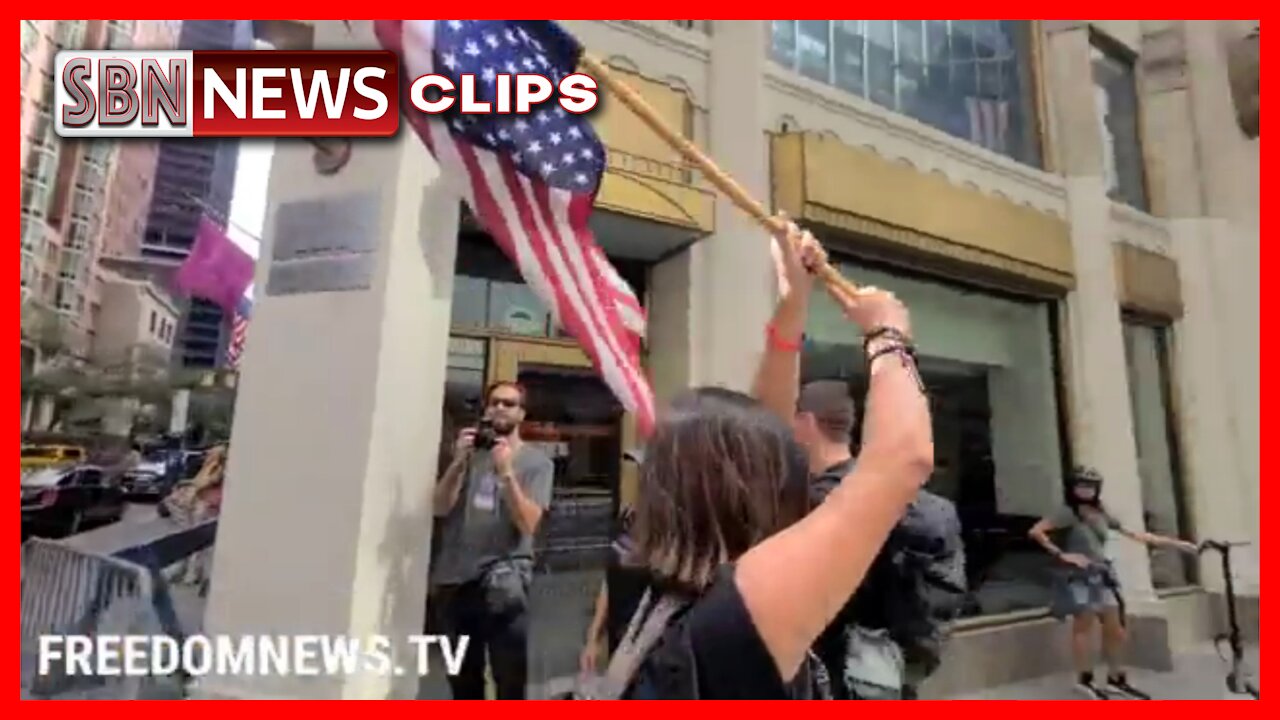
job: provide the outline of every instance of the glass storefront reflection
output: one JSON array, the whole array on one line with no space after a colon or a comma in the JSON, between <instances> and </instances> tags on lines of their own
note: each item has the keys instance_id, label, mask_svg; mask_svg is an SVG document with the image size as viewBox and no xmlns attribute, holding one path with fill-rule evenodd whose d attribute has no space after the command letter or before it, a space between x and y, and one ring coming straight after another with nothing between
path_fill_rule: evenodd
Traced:
<instances>
[{"instance_id":1,"label":"glass storefront reflection","mask_svg":"<svg viewBox=\"0 0 1280 720\"><path fill-rule=\"evenodd\" d=\"M455 330L479 330L489 333L535 337L565 338L567 334L557 324L548 309L522 279L510 262L485 235L464 235L459 240L457 267L454 282L452 306L452 325ZM616 268L638 294L643 296L644 264L611 258Z\"/></svg>"},{"instance_id":2,"label":"glass storefront reflection","mask_svg":"<svg viewBox=\"0 0 1280 720\"><path fill-rule=\"evenodd\" d=\"M812 79L828 83L988 149L1037 167L1041 164L1031 60L1033 25L1027 21L980 20L773 20L770 56L778 63Z\"/></svg>"},{"instance_id":3,"label":"glass storefront reflection","mask_svg":"<svg viewBox=\"0 0 1280 720\"><path fill-rule=\"evenodd\" d=\"M1054 561L1026 536L1030 526L1061 503L1061 459L1049 302L1020 302L938 283L845 263L841 272L867 284L892 290L911 307L913 323L920 341L920 369L929 392L934 425L935 471L927 488L955 502L963 527L970 594L964 616L990 615L1048 607ZM848 383L860 407L868 389L859 339L831 301L820 295L813 307L802 358L802 380L841 379Z\"/></svg>"}]
</instances>

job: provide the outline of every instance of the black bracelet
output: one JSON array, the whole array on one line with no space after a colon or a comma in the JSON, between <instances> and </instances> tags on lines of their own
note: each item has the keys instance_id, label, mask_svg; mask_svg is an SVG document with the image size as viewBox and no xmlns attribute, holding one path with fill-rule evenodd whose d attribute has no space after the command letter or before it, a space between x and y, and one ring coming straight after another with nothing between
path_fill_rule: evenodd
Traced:
<instances>
[{"instance_id":1,"label":"black bracelet","mask_svg":"<svg viewBox=\"0 0 1280 720\"><path fill-rule=\"evenodd\" d=\"M907 335L897 328L889 326L877 326L866 333L863 340L864 349L873 341L877 339L884 338L901 343L908 346L912 344L910 339Z\"/></svg>"},{"instance_id":2,"label":"black bracelet","mask_svg":"<svg viewBox=\"0 0 1280 720\"><path fill-rule=\"evenodd\" d=\"M890 343L878 349L867 357L867 367L869 373L875 360L887 355L892 354L900 356L904 367L908 369L916 383L921 393L927 395L927 390L919 373L918 364L914 347L909 344L901 343Z\"/></svg>"}]
</instances>

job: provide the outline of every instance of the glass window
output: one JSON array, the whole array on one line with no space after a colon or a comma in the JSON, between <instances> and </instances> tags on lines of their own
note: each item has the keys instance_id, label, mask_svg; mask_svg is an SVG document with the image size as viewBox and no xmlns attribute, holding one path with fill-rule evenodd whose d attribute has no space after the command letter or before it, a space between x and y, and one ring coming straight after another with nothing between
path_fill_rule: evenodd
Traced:
<instances>
[{"instance_id":1,"label":"glass window","mask_svg":"<svg viewBox=\"0 0 1280 720\"><path fill-rule=\"evenodd\" d=\"M516 267L488 237L477 233L464 232L459 238L452 302L452 324L456 329L481 328L508 334L547 337L565 337L553 319L549 310L534 291L524 282ZM645 264L610 258L618 272L642 298Z\"/></svg>"},{"instance_id":2,"label":"glass window","mask_svg":"<svg viewBox=\"0 0 1280 720\"><path fill-rule=\"evenodd\" d=\"M45 225L42 218L26 208L20 213L21 223L21 243L23 247L34 252L39 252L43 239Z\"/></svg>"},{"instance_id":3,"label":"glass window","mask_svg":"<svg viewBox=\"0 0 1280 720\"><path fill-rule=\"evenodd\" d=\"M454 327L467 328L480 328L485 327L487 319L488 281L483 278L460 275L455 275L451 309L451 322Z\"/></svg>"},{"instance_id":4,"label":"glass window","mask_svg":"<svg viewBox=\"0 0 1280 720\"><path fill-rule=\"evenodd\" d=\"M1110 41L1096 35L1092 49L1092 72L1095 89L1095 106L1103 142L1104 175L1110 197L1142 210L1148 207L1145 184L1145 172L1140 138L1137 94L1134 61Z\"/></svg>"},{"instance_id":5,"label":"glass window","mask_svg":"<svg viewBox=\"0 0 1280 720\"><path fill-rule=\"evenodd\" d=\"M88 190L77 188L73 198L72 215L87 219L92 215L96 207L97 199L94 193Z\"/></svg>"},{"instance_id":6,"label":"glass window","mask_svg":"<svg viewBox=\"0 0 1280 720\"><path fill-rule=\"evenodd\" d=\"M866 21L858 20L832 20L832 37L834 85L857 95L863 95L865 91L865 46L864 25Z\"/></svg>"},{"instance_id":7,"label":"glass window","mask_svg":"<svg viewBox=\"0 0 1280 720\"><path fill-rule=\"evenodd\" d=\"M925 52L924 43L924 22L919 20L895 20L897 57L896 64L897 105L903 113L913 116L920 116L919 96L923 89L925 72L924 63Z\"/></svg>"},{"instance_id":8,"label":"glass window","mask_svg":"<svg viewBox=\"0 0 1280 720\"><path fill-rule=\"evenodd\" d=\"M545 336L548 331L549 312L531 288L522 283L494 281L489 283L489 303L488 326L513 334Z\"/></svg>"},{"instance_id":9,"label":"glass window","mask_svg":"<svg viewBox=\"0 0 1280 720\"><path fill-rule=\"evenodd\" d=\"M475 423L483 409L481 405L484 386L488 343L482 339L454 335L450 337L447 358L443 422L439 460L441 472L451 460L453 442L461 429Z\"/></svg>"},{"instance_id":10,"label":"glass window","mask_svg":"<svg viewBox=\"0 0 1280 720\"><path fill-rule=\"evenodd\" d=\"M894 98L894 54L893 31L894 20L867 20L867 58L868 74L867 97L878 104L891 109L895 107Z\"/></svg>"},{"instance_id":11,"label":"glass window","mask_svg":"<svg viewBox=\"0 0 1280 720\"><path fill-rule=\"evenodd\" d=\"M801 73L824 82L830 81L831 68L830 47L830 22L825 20L797 20L796 49L798 68Z\"/></svg>"},{"instance_id":12,"label":"glass window","mask_svg":"<svg viewBox=\"0 0 1280 720\"><path fill-rule=\"evenodd\" d=\"M150 313L149 332L155 333L157 328L157 317L156 313L153 309Z\"/></svg>"},{"instance_id":13,"label":"glass window","mask_svg":"<svg viewBox=\"0 0 1280 720\"><path fill-rule=\"evenodd\" d=\"M23 183L21 195L21 208L33 216L43 216L48 208L49 200L48 186L38 181L32 180Z\"/></svg>"},{"instance_id":14,"label":"glass window","mask_svg":"<svg viewBox=\"0 0 1280 720\"><path fill-rule=\"evenodd\" d=\"M39 37L39 31L34 21L30 20L22 20L21 35L21 54L25 55L33 49L38 41Z\"/></svg>"},{"instance_id":15,"label":"glass window","mask_svg":"<svg viewBox=\"0 0 1280 720\"><path fill-rule=\"evenodd\" d=\"M890 289L909 305L919 345L920 368L931 398L936 467L927 489L953 500L962 519L970 596L963 613L967 616L989 615L1048 606L1055 562L1026 535L1031 526L1062 503L1062 471L1051 303L1010 299L859 265L839 263L844 274L858 282ZM802 380L846 379L861 409L867 386L859 337L834 304L821 293L814 301L802 356Z\"/></svg>"},{"instance_id":16,"label":"glass window","mask_svg":"<svg viewBox=\"0 0 1280 720\"><path fill-rule=\"evenodd\" d=\"M1170 330L1167 326L1148 325L1127 318L1123 327L1134 433L1142 491L1145 527L1150 532L1175 537L1190 536L1185 500L1178 462L1178 448L1170 399L1169 347L1168 342ZM1193 560L1180 552L1166 548L1150 548L1152 581L1156 589L1187 586L1195 581Z\"/></svg>"},{"instance_id":17,"label":"glass window","mask_svg":"<svg viewBox=\"0 0 1280 720\"><path fill-rule=\"evenodd\" d=\"M891 20L773 20L770 55L776 62L814 79L823 81L998 153L1037 167L1041 164L1039 133L1034 98L1034 69L1031 63L1033 26L1029 21Z\"/></svg>"},{"instance_id":18,"label":"glass window","mask_svg":"<svg viewBox=\"0 0 1280 720\"><path fill-rule=\"evenodd\" d=\"M789 67L794 67L796 62L796 21L790 20L773 20L772 24L771 41L770 46L773 59L783 65Z\"/></svg>"}]
</instances>

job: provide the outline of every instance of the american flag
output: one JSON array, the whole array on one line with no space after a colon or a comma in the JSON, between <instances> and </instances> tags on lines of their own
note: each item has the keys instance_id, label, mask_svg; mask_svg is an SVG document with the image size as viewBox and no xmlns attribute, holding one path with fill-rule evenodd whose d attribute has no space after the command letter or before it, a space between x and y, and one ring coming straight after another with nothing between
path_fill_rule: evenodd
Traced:
<instances>
[{"instance_id":1,"label":"american flag","mask_svg":"<svg viewBox=\"0 0 1280 720\"><path fill-rule=\"evenodd\" d=\"M587 224L606 165L605 150L586 118L548 101L527 115L464 115L453 112L431 117L409 106L406 119L440 164L445 177L459 181L459 192L563 328L578 340L622 405L635 415L640 431L646 435L654 424L654 399L638 358L646 321L640 302L597 244ZM477 76L477 100L494 102L498 73L539 73L554 84L575 71L583 49L576 39L550 20L383 20L374 22L380 44L401 56L407 92L411 80L425 74L445 75L459 87L462 74Z\"/></svg>"},{"instance_id":2,"label":"american flag","mask_svg":"<svg viewBox=\"0 0 1280 720\"><path fill-rule=\"evenodd\" d=\"M231 323L231 336L226 355L226 364L229 369L233 370L237 369L243 351L248 322L248 318L236 312Z\"/></svg>"},{"instance_id":3,"label":"american flag","mask_svg":"<svg viewBox=\"0 0 1280 720\"><path fill-rule=\"evenodd\" d=\"M233 313L230 326L231 334L226 355L226 366L232 370L236 370L244 350L245 341L249 319L246 309L242 307Z\"/></svg>"}]
</instances>

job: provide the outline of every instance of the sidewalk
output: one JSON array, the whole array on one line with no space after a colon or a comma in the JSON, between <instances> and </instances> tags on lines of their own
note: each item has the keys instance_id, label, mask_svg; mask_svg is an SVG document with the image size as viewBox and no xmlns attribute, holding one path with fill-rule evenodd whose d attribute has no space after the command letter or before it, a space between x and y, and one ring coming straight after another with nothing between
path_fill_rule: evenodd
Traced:
<instances>
[{"instance_id":1,"label":"sidewalk","mask_svg":"<svg viewBox=\"0 0 1280 720\"><path fill-rule=\"evenodd\" d=\"M1173 672L1164 673L1135 669L1129 671L1130 683L1157 699L1202 700L1235 699L1251 699L1246 696L1236 696L1227 691L1225 682L1228 666L1217 654L1212 645L1205 644L1175 656ZM976 693L950 697L945 699L982 700L1048 700L1085 699L1073 690L1074 677L1070 674L1061 674L984 690ZM1254 646L1246 648L1246 661L1254 673L1254 685L1260 685L1259 649ZM1102 676L1106 672L1099 666L1098 675Z\"/></svg>"}]
</instances>

